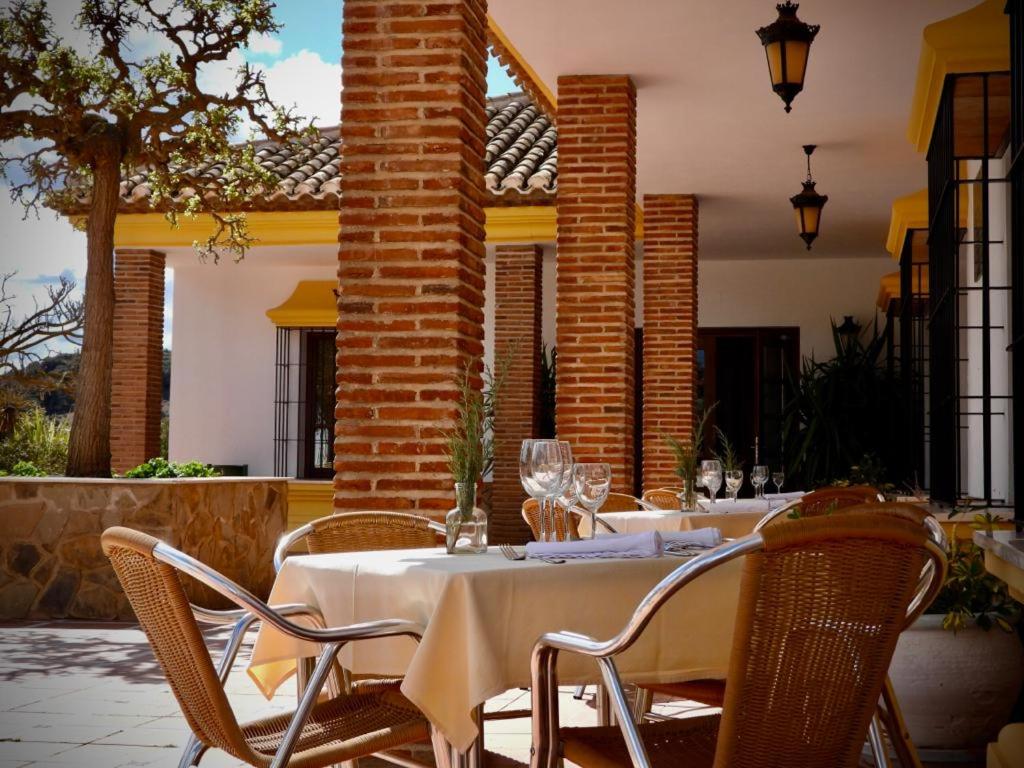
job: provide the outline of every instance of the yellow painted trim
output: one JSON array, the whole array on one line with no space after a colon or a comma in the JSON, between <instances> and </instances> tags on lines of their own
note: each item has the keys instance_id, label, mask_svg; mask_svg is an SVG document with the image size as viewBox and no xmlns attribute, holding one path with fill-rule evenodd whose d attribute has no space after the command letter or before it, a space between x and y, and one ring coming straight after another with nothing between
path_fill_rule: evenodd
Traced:
<instances>
[{"instance_id":1,"label":"yellow painted trim","mask_svg":"<svg viewBox=\"0 0 1024 768\"><path fill-rule=\"evenodd\" d=\"M292 530L313 520L333 514L333 483L329 480L321 481L288 479L288 529Z\"/></svg>"},{"instance_id":2,"label":"yellow painted trim","mask_svg":"<svg viewBox=\"0 0 1024 768\"><path fill-rule=\"evenodd\" d=\"M987 0L965 12L931 24L924 29L915 88L907 134L909 141L920 151L926 151L929 145L945 80L947 75L961 73L1005 71L1009 69L1009 18L1004 12L1005 0Z\"/></svg>"},{"instance_id":3,"label":"yellow painted trim","mask_svg":"<svg viewBox=\"0 0 1024 768\"><path fill-rule=\"evenodd\" d=\"M555 242L557 232L556 222L557 218L556 207L552 205L540 206L490 207L485 209L486 221L486 239L488 243L534 242Z\"/></svg>"},{"instance_id":4,"label":"yellow painted trim","mask_svg":"<svg viewBox=\"0 0 1024 768\"><path fill-rule=\"evenodd\" d=\"M276 325L282 327L303 327L332 328L336 326L338 317L337 301L334 292L337 286L336 281L299 281L294 291L282 304L266 311L267 317Z\"/></svg>"},{"instance_id":5,"label":"yellow painted trim","mask_svg":"<svg viewBox=\"0 0 1024 768\"><path fill-rule=\"evenodd\" d=\"M533 85L537 88L553 107L557 109L557 99L554 93L539 76L536 71L525 58L511 42L508 37L489 13L487 19L489 30L500 42L509 56L514 58L524 74L531 80Z\"/></svg>"},{"instance_id":6,"label":"yellow painted trim","mask_svg":"<svg viewBox=\"0 0 1024 768\"><path fill-rule=\"evenodd\" d=\"M900 272L894 272L881 276L879 284L879 293L876 301L878 308L885 312L888 308L890 302L900 297Z\"/></svg>"},{"instance_id":7,"label":"yellow painted trim","mask_svg":"<svg viewBox=\"0 0 1024 768\"><path fill-rule=\"evenodd\" d=\"M927 229L929 225L928 212L928 190L926 188L914 193L896 199L892 204L890 224L886 244L887 249L894 259L900 259L906 239L907 231L911 229Z\"/></svg>"}]
</instances>

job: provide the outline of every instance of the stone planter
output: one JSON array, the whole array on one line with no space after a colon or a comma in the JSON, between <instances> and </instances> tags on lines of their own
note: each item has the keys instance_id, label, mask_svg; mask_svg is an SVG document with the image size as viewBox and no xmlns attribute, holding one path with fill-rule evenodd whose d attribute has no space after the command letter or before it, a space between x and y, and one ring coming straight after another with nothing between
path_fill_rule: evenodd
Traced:
<instances>
[{"instance_id":1,"label":"stone planter","mask_svg":"<svg viewBox=\"0 0 1024 768\"><path fill-rule=\"evenodd\" d=\"M287 522L287 480L279 478L217 478L152 480L53 478L0 478L0 619L78 618L83 619L132 619L132 612L100 545L100 533L109 526L122 525L147 532L198 558L264 598L273 582L272 552ZM188 578L184 585L192 601L211 607L229 607L228 602Z\"/></svg>"},{"instance_id":2,"label":"stone planter","mask_svg":"<svg viewBox=\"0 0 1024 768\"><path fill-rule=\"evenodd\" d=\"M957 634L941 629L942 615L925 615L901 635L890 669L890 676L915 745L920 748L949 749L966 749L982 747L994 738L1007 721L1024 679L1024 650L1016 633L1006 633L997 629L986 632L972 624Z\"/></svg>"}]
</instances>

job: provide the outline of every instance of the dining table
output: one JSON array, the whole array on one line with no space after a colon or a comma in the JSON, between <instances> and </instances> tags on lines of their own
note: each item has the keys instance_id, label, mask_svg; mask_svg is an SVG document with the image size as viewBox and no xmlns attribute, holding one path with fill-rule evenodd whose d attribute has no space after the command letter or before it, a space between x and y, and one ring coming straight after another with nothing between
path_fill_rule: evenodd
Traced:
<instances>
[{"instance_id":1,"label":"dining table","mask_svg":"<svg viewBox=\"0 0 1024 768\"><path fill-rule=\"evenodd\" d=\"M276 578L269 599L271 604L304 603L319 609L328 627L392 618L411 621L423 627L422 637L366 640L349 644L338 659L353 675L402 676L401 692L420 709L457 755L471 754L480 749L480 711L487 698L531 684L531 652L543 633L566 630L605 640L620 632L640 601L660 580L688 561L685 557L667 555L645 558L585 559L554 563L537 559L509 560L494 546L482 555L450 555L437 548L289 556ZM657 615L638 641L616 661L625 681L651 683L726 677L742 568L741 558L707 572L686 587ZM319 649L263 624L255 641L247 673L267 697L295 673L298 659L315 656ZM586 657L562 653L559 664L559 683L574 686L600 681L597 665Z\"/></svg>"}]
</instances>

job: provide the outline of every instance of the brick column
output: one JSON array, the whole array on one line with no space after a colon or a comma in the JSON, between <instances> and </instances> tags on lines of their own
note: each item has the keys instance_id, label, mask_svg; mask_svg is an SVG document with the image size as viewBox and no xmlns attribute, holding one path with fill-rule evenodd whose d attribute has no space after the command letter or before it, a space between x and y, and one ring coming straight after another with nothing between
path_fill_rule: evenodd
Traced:
<instances>
[{"instance_id":1,"label":"brick column","mask_svg":"<svg viewBox=\"0 0 1024 768\"><path fill-rule=\"evenodd\" d=\"M342 170L339 261L338 382L336 417L334 505L337 509L411 509L439 512L453 506L454 493L442 451L442 431L450 425L456 391L454 380L467 360L482 356L484 220L482 205L485 130L486 0L450 0L446 3L374 0L345 0L343 13Z\"/></svg>"},{"instance_id":2,"label":"brick column","mask_svg":"<svg viewBox=\"0 0 1024 768\"><path fill-rule=\"evenodd\" d=\"M698 202L694 195L645 195L643 200L644 220L643 303L644 326L643 349L643 483L646 489L678 485L678 478L674 473L675 461L662 436L667 434L683 439L692 435L694 419L697 316L697 242Z\"/></svg>"},{"instance_id":3,"label":"brick column","mask_svg":"<svg viewBox=\"0 0 1024 768\"><path fill-rule=\"evenodd\" d=\"M557 198L557 349L558 353L556 419L559 438L570 441L577 459L608 461L612 466L614 490L625 492L633 491L634 459L634 280L636 97L634 84L628 76L594 76L561 76L558 81L559 179Z\"/></svg>"},{"instance_id":4,"label":"brick column","mask_svg":"<svg viewBox=\"0 0 1024 768\"><path fill-rule=\"evenodd\" d=\"M542 321L542 247L535 245L500 245L496 247L495 292L495 359L499 362L512 344L516 345L516 355L511 361L495 416L495 454L489 536L492 543L521 543L530 540L530 529L521 518L521 506L526 497L520 483L518 461L522 440L535 436L539 417L540 364Z\"/></svg>"},{"instance_id":5,"label":"brick column","mask_svg":"<svg viewBox=\"0 0 1024 768\"><path fill-rule=\"evenodd\" d=\"M163 341L165 253L148 250L116 250L115 255L115 303L113 325L113 352L111 418L111 445L112 467L115 472L121 473L159 454L162 393L162 357Z\"/></svg>"}]
</instances>

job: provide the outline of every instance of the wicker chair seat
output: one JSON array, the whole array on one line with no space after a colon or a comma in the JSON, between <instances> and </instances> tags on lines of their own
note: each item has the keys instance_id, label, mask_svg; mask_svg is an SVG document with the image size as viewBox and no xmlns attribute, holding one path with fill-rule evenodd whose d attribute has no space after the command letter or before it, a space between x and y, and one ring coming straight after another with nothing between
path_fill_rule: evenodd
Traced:
<instances>
[{"instance_id":1,"label":"wicker chair seat","mask_svg":"<svg viewBox=\"0 0 1024 768\"><path fill-rule=\"evenodd\" d=\"M721 715L675 719L642 725L640 731L653 768L709 768L713 765ZM617 725L604 727L568 728L559 730L565 759L584 768L621 768L632 765L622 734Z\"/></svg>"},{"instance_id":2,"label":"wicker chair seat","mask_svg":"<svg viewBox=\"0 0 1024 768\"><path fill-rule=\"evenodd\" d=\"M289 765L295 768L319 768L374 753L399 747L412 742L427 740L430 736L428 723L414 705L399 692L397 684L383 685L356 685L353 693L317 704L303 729ZM241 724L242 736L255 754L265 757L268 766L281 744L293 714L289 712Z\"/></svg>"}]
</instances>

